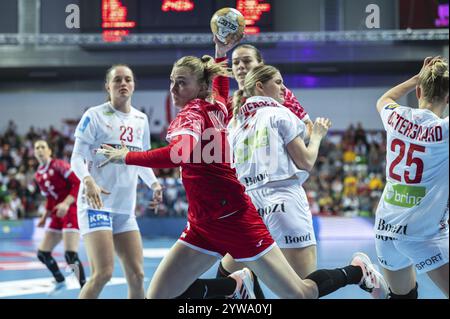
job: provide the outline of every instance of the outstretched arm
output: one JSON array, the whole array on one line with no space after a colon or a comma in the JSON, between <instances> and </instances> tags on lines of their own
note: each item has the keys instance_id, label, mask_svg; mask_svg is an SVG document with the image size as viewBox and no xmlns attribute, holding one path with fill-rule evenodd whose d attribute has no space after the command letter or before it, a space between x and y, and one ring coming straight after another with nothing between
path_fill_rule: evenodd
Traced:
<instances>
[{"instance_id":1,"label":"outstretched arm","mask_svg":"<svg viewBox=\"0 0 450 319\"><path fill-rule=\"evenodd\" d=\"M102 167L110 163L124 163L127 165L134 165L155 168L171 168L180 166L184 163L188 162L191 154L197 143L196 139L192 135L186 134L175 136L169 145L161 148L140 152L130 152L124 144L121 149L116 149L107 145L102 145L102 148L97 151L108 158L98 166Z\"/></svg>"}]
</instances>

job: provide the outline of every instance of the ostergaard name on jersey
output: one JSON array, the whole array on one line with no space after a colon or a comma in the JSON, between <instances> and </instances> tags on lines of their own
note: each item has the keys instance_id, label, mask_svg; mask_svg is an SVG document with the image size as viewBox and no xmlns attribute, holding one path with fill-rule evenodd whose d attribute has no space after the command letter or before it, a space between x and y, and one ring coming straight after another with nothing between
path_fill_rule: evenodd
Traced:
<instances>
[{"instance_id":1,"label":"ostergaard name on jersey","mask_svg":"<svg viewBox=\"0 0 450 319\"><path fill-rule=\"evenodd\" d=\"M425 127L419 124L413 123L399 114L394 110L388 118L387 122L394 130L403 135L413 140L424 142L438 142L443 140L443 130L441 126L437 125L430 127Z\"/></svg>"}]
</instances>

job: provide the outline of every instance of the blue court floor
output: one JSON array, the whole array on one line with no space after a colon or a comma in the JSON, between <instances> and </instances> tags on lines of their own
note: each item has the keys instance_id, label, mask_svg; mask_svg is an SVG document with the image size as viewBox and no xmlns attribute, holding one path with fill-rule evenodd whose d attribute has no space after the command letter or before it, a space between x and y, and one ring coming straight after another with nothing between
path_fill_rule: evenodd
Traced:
<instances>
[{"instance_id":1,"label":"blue court floor","mask_svg":"<svg viewBox=\"0 0 450 319\"><path fill-rule=\"evenodd\" d=\"M31 241L24 241L2 240L0 244L0 298L28 299L51 298L73 299L77 297L79 290L79 286L75 279L66 266L64 259L64 255L61 245L56 248L54 255L62 270L67 276L67 289L54 296L50 296L46 293L52 288L50 272L35 258L35 253L38 243ZM353 252L363 251L376 261L373 240L323 240L318 243L318 268L333 268L348 264ZM161 259L176 239L158 238L160 239L144 239L145 289L147 289L149 282ZM105 298L122 299L127 297L127 290L125 280L118 260L116 260L113 277L103 291L100 297ZM445 297L426 275L419 275L418 279L419 287L419 299L445 299ZM370 299L370 295L355 286L349 286L323 298L327 299ZM80 255L89 276L89 268L87 264L87 257L81 244ZM214 278L217 269L217 265L204 274L202 278ZM262 286L268 298L275 298L277 297L264 286Z\"/></svg>"}]
</instances>

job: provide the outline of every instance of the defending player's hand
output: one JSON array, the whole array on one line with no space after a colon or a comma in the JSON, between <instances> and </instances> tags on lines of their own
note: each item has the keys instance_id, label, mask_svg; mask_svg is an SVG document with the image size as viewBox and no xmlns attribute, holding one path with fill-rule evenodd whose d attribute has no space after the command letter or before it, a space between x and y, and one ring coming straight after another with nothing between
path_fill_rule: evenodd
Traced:
<instances>
[{"instance_id":1,"label":"defending player's hand","mask_svg":"<svg viewBox=\"0 0 450 319\"><path fill-rule=\"evenodd\" d=\"M321 117L317 118L314 124L312 132L312 135L316 135L318 137L322 138L327 135L328 130L331 126L331 122L330 119L326 118L319 118Z\"/></svg>"},{"instance_id":2,"label":"defending player's hand","mask_svg":"<svg viewBox=\"0 0 450 319\"><path fill-rule=\"evenodd\" d=\"M66 215L68 211L70 206L63 202L62 202L58 204L57 204L54 209L56 212L56 216L61 218L65 216Z\"/></svg>"},{"instance_id":3,"label":"defending player's hand","mask_svg":"<svg viewBox=\"0 0 450 319\"><path fill-rule=\"evenodd\" d=\"M44 216L46 215L42 216L39 220L37 224L37 227L41 228L45 226L46 220L46 216Z\"/></svg>"},{"instance_id":4,"label":"defending player's hand","mask_svg":"<svg viewBox=\"0 0 450 319\"><path fill-rule=\"evenodd\" d=\"M100 149L97 150L97 154L101 154L105 156L107 159L98 165L98 168L104 167L106 165L110 163L115 163L124 164L125 162L125 158L129 151L129 150L123 142L122 143L122 147L118 149L108 145L104 144L102 144Z\"/></svg>"},{"instance_id":5,"label":"defending player's hand","mask_svg":"<svg viewBox=\"0 0 450 319\"><path fill-rule=\"evenodd\" d=\"M100 194L104 194L109 195L110 193L102 188L96 184L93 178L89 176L85 178L84 182L85 186L85 190L84 188L86 198L89 205L95 209L100 209L104 206L103 205Z\"/></svg>"},{"instance_id":6,"label":"defending player's hand","mask_svg":"<svg viewBox=\"0 0 450 319\"><path fill-rule=\"evenodd\" d=\"M163 200L163 188L159 185L153 189L153 199L150 203L149 205L152 210L153 208L156 212L158 207L162 202Z\"/></svg>"}]
</instances>

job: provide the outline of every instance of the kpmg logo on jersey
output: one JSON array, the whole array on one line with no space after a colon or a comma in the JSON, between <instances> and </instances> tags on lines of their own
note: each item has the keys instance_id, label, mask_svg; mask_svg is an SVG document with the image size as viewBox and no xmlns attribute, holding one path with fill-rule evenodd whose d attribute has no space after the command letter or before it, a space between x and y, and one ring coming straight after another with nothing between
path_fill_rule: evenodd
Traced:
<instances>
[{"instance_id":1,"label":"kpmg logo on jersey","mask_svg":"<svg viewBox=\"0 0 450 319\"><path fill-rule=\"evenodd\" d=\"M392 110L400 106L397 104L390 104L386 106L385 109L388 110Z\"/></svg>"},{"instance_id":2,"label":"kpmg logo on jersey","mask_svg":"<svg viewBox=\"0 0 450 319\"><path fill-rule=\"evenodd\" d=\"M408 208L411 208L419 205L421 201L426 195L426 189L425 187L394 184L388 182L385 189L384 194L384 201L392 205Z\"/></svg>"},{"instance_id":3,"label":"kpmg logo on jersey","mask_svg":"<svg viewBox=\"0 0 450 319\"><path fill-rule=\"evenodd\" d=\"M90 229L94 228L103 227L111 227L111 219L110 214L109 212L99 211L89 209L87 212L88 214L89 227Z\"/></svg>"},{"instance_id":4,"label":"kpmg logo on jersey","mask_svg":"<svg viewBox=\"0 0 450 319\"><path fill-rule=\"evenodd\" d=\"M89 116L86 116L82 124L79 128L79 129L83 134L86 129L91 120Z\"/></svg>"}]
</instances>

